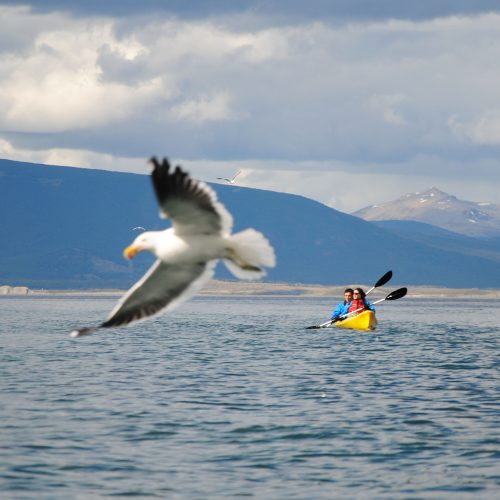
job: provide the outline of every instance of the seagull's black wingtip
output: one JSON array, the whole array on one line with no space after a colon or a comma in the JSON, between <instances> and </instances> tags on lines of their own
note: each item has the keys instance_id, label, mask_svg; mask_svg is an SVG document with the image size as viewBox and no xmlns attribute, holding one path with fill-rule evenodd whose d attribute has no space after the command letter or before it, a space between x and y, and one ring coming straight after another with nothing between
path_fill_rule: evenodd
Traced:
<instances>
[{"instance_id":1,"label":"seagull's black wingtip","mask_svg":"<svg viewBox=\"0 0 500 500\"><path fill-rule=\"evenodd\" d=\"M156 170L160 167L160 163L157 158L156 156L152 156L148 162L151 168L151 170L152 172Z\"/></svg>"}]
</instances>

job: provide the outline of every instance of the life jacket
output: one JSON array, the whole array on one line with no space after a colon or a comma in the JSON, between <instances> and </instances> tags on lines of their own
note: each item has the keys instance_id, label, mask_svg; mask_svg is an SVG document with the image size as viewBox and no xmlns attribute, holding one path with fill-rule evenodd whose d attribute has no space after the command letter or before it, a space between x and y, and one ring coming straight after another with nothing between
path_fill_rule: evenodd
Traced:
<instances>
[{"instance_id":1,"label":"life jacket","mask_svg":"<svg viewBox=\"0 0 500 500\"><path fill-rule=\"evenodd\" d=\"M366 305L363 299L353 299L350 306L348 310L348 313L358 310L358 309L366 309ZM359 311L359 313L362 312L361 310Z\"/></svg>"}]
</instances>

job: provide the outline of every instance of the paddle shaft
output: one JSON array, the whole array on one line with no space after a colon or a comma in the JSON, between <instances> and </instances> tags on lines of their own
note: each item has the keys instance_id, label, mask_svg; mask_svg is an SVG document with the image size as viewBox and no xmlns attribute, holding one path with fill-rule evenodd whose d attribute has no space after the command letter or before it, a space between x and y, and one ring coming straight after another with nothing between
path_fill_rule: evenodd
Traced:
<instances>
[{"instance_id":1,"label":"paddle shaft","mask_svg":"<svg viewBox=\"0 0 500 500\"><path fill-rule=\"evenodd\" d=\"M377 281L375 285L370 288L366 293L367 296L372 290L385 284L391 279L393 274L391 270L386 273Z\"/></svg>"}]
</instances>

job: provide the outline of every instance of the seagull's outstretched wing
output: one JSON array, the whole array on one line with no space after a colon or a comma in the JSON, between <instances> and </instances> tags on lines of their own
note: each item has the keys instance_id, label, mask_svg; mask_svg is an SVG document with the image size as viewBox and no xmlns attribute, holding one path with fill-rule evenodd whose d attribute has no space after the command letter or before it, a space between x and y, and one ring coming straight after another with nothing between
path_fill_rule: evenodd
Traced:
<instances>
[{"instance_id":1,"label":"seagull's outstretched wing","mask_svg":"<svg viewBox=\"0 0 500 500\"><path fill-rule=\"evenodd\" d=\"M196 293L214 274L216 261L211 261L204 263L181 264L171 265L157 260L149 270L124 296L118 303L106 321L97 327L85 328L72 332L71 336L76 337L91 334L99 328L117 327L148 318L164 311L168 311L173 309Z\"/></svg>"},{"instance_id":2,"label":"seagull's outstretched wing","mask_svg":"<svg viewBox=\"0 0 500 500\"><path fill-rule=\"evenodd\" d=\"M154 157L149 161L153 167L152 178L154 188L160 207L160 215L164 218L171 217L175 232L180 235L185 234L209 234L216 233L229 234L232 227L232 217L222 204L218 202L215 192L206 184L192 178L178 166L172 169L167 159L163 159L161 163Z\"/></svg>"},{"instance_id":3,"label":"seagull's outstretched wing","mask_svg":"<svg viewBox=\"0 0 500 500\"><path fill-rule=\"evenodd\" d=\"M232 178L230 182L234 182L237 176L241 174L241 170L239 170Z\"/></svg>"}]
</instances>

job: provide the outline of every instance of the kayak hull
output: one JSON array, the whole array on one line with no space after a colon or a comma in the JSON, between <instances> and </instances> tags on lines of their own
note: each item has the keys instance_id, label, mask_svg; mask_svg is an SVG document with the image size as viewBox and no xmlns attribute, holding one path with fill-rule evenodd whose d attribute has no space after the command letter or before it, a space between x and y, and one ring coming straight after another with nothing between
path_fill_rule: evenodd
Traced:
<instances>
[{"instance_id":1,"label":"kayak hull","mask_svg":"<svg viewBox=\"0 0 500 500\"><path fill-rule=\"evenodd\" d=\"M377 324L377 320L374 312L369 310L362 312L355 316L347 318L342 321L337 322L332 325L337 328L344 328L357 330L364 331L370 331L375 330Z\"/></svg>"}]
</instances>

